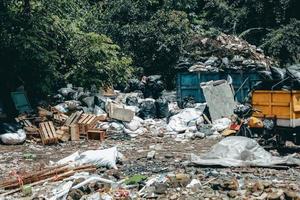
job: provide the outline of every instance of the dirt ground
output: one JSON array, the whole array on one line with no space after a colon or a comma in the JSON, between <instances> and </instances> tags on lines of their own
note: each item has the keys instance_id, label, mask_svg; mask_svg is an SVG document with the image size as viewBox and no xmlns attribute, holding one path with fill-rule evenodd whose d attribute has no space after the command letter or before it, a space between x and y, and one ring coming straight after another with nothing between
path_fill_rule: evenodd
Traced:
<instances>
[{"instance_id":1,"label":"dirt ground","mask_svg":"<svg viewBox=\"0 0 300 200\"><path fill-rule=\"evenodd\" d=\"M131 139L124 138L120 139L107 139L102 143L95 141L84 141L61 143L56 145L48 146L27 142L22 145L0 145L0 179L12 176L13 172L29 172L38 170L48 165L52 161L57 161L77 151L83 151L92 149L105 148L116 146L121 153L126 157L123 163L118 163L118 170L110 170L102 169L97 173L102 174L112 175L121 179L136 174L141 174L149 177L155 175L170 173L179 174L187 174L190 180L195 178L199 180L202 185L201 189L186 190L186 187L172 187L168 186L165 191L153 192L157 195L143 198L174 199L269 199L271 194L276 200L276 194L283 196L288 199L287 192L291 196L299 195L300 189L300 171L299 167L290 167L283 169L253 168L226 168L198 167L189 165L190 155L192 153L199 155L208 151L219 140L205 139L200 139L190 140L185 142L175 141L174 138L146 136L146 135ZM26 197L26 198L17 194L8 199L33 199ZM155 151L155 157L152 159L147 159L147 154L151 151ZM234 185L235 181L238 186L231 188L230 184ZM227 181L230 183L228 187ZM258 187L257 184L263 186Z\"/></svg>"}]
</instances>

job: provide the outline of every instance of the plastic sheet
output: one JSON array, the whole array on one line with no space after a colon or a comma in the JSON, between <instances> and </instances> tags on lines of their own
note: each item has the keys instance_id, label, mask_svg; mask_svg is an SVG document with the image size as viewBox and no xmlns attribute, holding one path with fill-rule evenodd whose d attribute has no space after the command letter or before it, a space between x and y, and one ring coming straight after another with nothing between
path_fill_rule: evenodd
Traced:
<instances>
[{"instance_id":1,"label":"plastic sheet","mask_svg":"<svg viewBox=\"0 0 300 200\"><path fill-rule=\"evenodd\" d=\"M268 152L261 147L255 140L245 137L239 136L232 136L224 139L212 147L210 151L205 154L201 156L197 156L194 154L191 155L191 162L198 165L216 165L229 167L248 166L271 166L279 164L289 164L300 165L300 160L293 157L293 155L283 157L279 157L273 156Z\"/></svg>"}]
</instances>

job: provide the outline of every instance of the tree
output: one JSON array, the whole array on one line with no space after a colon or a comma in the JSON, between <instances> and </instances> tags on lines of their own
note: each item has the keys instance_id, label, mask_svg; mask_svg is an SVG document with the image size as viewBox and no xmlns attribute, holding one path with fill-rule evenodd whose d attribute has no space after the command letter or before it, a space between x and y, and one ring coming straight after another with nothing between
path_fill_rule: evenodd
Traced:
<instances>
[{"instance_id":1,"label":"tree","mask_svg":"<svg viewBox=\"0 0 300 200\"><path fill-rule=\"evenodd\" d=\"M43 0L39 1L35 0L17 1L6 1L1 3L0 36L0 60L4 67L1 67L1 84L10 86L10 92L22 83L31 96L37 96L49 94L70 81L87 87L91 84L95 84L99 86L111 84L113 80L117 80L116 83L124 82L132 71L130 58L122 54L120 48L116 45L106 36L95 32L91 32L89 26L90 22L87 13L93 10L90 3L84 0L57 0L49 1Z\"/></svg>"},{"instance_id":2,"label":"tree","mask_svg":"<svg viewBox=\"0 0 300 200\"><path fill-rule=\"evenodd\" d=\"M282 66L300 62L300 35L299 37L300 29L300 20L292 19L289 24L285 25L278 29L276 29L269 33L261 46L265 49L266 53L279 59L280 62Z\"/></svg>"}]
</instances>

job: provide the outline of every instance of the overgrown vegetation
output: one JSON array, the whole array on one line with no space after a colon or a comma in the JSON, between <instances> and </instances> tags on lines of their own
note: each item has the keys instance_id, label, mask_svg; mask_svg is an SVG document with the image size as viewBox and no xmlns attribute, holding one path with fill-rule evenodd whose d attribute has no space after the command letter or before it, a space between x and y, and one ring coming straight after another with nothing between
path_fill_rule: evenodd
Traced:
<instances>
[{"instance_id":1,"label":"overgrown vegetation","mask_svg":"<svg viewBox=\"0 0 300 200\"><path fill-rule=\"evenodd\" d=\"M233 1L225 0L110 0L1 0L0 5L0 58L1 90L12 91L22 83L31 94L48 94L67 82L71 82L77 85L87 87L93 84L98 86L123 84L136 72L147 74L162 74L170 88L175 72L174 67L181 55L185 54L185 46L193 36L204 34L214 36L221 32L238 35L251 43L262 47L268 55L273 56L280 61L282 66L299 62L300 24L298 12L300 8L298 0L239 0Z\"/></svg>"}]
</instances>

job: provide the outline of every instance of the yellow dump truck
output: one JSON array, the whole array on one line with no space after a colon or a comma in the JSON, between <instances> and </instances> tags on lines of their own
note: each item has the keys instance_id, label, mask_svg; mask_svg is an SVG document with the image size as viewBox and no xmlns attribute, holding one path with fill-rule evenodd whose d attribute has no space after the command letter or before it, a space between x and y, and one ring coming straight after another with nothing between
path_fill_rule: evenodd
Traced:
<instances>
[{"instance_id":1,"label":"yellow dump truck","mask_svg":"<svg viewBox=\"0 0 300 200\"><path fill-rule=\"evenodd\" d=\"M283 90L278 91L268 90L255 90L252 94L252 105L253 109L259 111L253 113L253 116L258 118L262 120L268 119L274 121L274 127L272 131L274 135L276 135L281 142L288 140L290 140L297 144L300 144L300 90L285 91Z\"/></svg>"}]
</instances>

